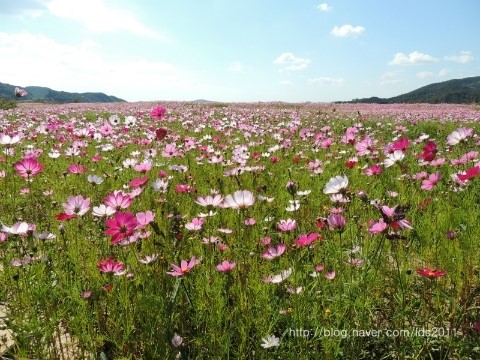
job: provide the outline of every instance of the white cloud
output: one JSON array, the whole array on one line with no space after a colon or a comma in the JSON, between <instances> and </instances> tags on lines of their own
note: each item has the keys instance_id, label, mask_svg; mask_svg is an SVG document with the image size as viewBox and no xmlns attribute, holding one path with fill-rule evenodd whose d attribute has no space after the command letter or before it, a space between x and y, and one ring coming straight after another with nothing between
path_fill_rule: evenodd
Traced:
<instances>
[{"instance_id":1,"label":"white cloud","mask_svg":"<svg viewBox=\"0 0 480 360\"><path fill-rule=\"evenodd\" d=\"M362 34L365 30L365 28L361 26L355 26L355 27L349 24L347 24L340 27L336 26L331 30L331 34L338 37L343 37L352 36L354 37Z\"/></svg>"},{"instance_id":2,"label":"white cloud","mask_svg":"<svg viewBox=\"0 0 480 360\"><path fill-rule=\"evenodd\" d=\"M440 70L438 74L439 77L444 77L448 75L449 73L449 71L445 68L444 68Z\"/></svg>"},{"instance_id":3,"label":"white cloud","mask_svg":"<svg viewBox=\"0 0 480 360\"><path fill-rule=\"evenodd\" d=\"M26 86L30 85L45 86L53 89L74 92L99 91L132 101L177 97L177 99L184 99L194 95L197 90L204 85L197 81L195 75L188 71L162 61L149 61L139 58L125 57L111 59L101 54L101 48L97 43L87 40L74 45L70 45L59 43L43 35L25 33L9 34L0 32L0 51L2 55L0 71L0 78L4 82L14 85Z\"/></svg>"},{"instance_id":4,"label":"white cloud","mask_svg":"<svg viewBox=\"0 0 480 360\"><path fill-rule=\"evenodd\" d=\"M389 62L390 65L411 65L421 63L428 63L435 62L438 60L430 55L424 54L417 51L415 51L411 53L408 56L402 53L397 53L392 61Z\"/></svg>"},{"instance_id":5,"label":"white cloud","mask_svg":"<svg viewBox=\"0 0 480 360\"><path fill-rule=\"evenodd\" d=\"M434 73L426 71L422 72L420 72L416 74L416 77L420 79L423 79L434 76Z\"/></svg>"},{"instance_id":6,"label":"white cloud","mask_svg":"<svg viewBox=\"0 0 480 360\"><path fill-rule=\"evenodd\" d=\"M229 66L227 70L230 72L235 72L237 73L242 71L243 69L243 65L238 61L233 61Z\"/></svg>"},{"instance_id":7,"label":"white cloud","mask_svg":"<svg viewBox=\"0 0 480 360\"><path fill-rule=\"evenodd\" d=\"M343 85L344 81L345 80L341 78L323 77L320 77L316 78L308 79L308 82L311 84L325 84L338 86Z\"/></svg>"},{"instance_id":8,"label":"white cloud","mask_svg":"<svg viewBox=\"0 0 480 360\"><path fill-rule=\"evenodd\" d=\"M285 65L284 66L281 70L291 71L295 71L302 70L306 69L311 61L310 59L295 57L292 53L288 52L281 54L278 58L273 61L273 64L281 65Z\"/></svg>"},{"instance_id":9,"label":"white cloud","mask_svg":"<svg viewBox=\"0 0 480 360\"><path fill-rule=\"evenodd\" d=\"M70 19L79 22L88 29L95 32L106 32L110 33L122 31L129 32L138 35L145 36L161 40L167 40L166 36L155 31L149 28L140 21L135 15L128 11L120 8L105 4L103 0L46 0L44 4L51 15L62 18Z\"/></svg>"},{"instance_id":10,"label":"white cloud","mask_svg":"<svg viewBox=\"0 0 480 360\"><path fill-rule=\"evenodd\" d=\"M474 58L471 52L469 51L462 51L461 50L460 55L457 55L445 56L444 59L450 61L462 63L466 63L470 62L474 60Z\"/></svg>"},{"instance_id":11,"label":"white cloud","mask_svg":"<svg viewBox=\"0 0 480 360\"><path fill-rule=\"evenodd\" d=\"M291 85L292 85L292 82L287 80L282 80L278 82L280 83L278 84L286 86Z\"/></svg>"},{"instance_id":12,"label":"white cloud","mask_svg":"<svg viewBox=\"0 0 480 360\"><path fill-rule=\"evenodd\" d=\"M320 10L325 12L329 12L333 10L333 7L327 3L322 3L316 6L316 8Z\"/></svg>"}]
</instances>

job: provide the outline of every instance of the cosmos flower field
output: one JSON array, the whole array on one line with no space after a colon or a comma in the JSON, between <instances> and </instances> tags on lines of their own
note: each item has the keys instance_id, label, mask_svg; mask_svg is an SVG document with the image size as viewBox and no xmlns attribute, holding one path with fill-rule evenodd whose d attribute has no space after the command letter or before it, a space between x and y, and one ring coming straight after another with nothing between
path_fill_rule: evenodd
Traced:
<instances>
[{"instance_id":1,"label":"cosmos flower field","mask_svg":"<svg viewBox=\"0 0 480 360\"><path fill-rule=\"evenodd\" d=\"M290 104L278 103L234 104L152 103L42 105L21 103L16 109L0 111L0 355L8 359L218 359L222 358L275 359L477 359L480 355L480 156L480 107L472 105L428 105Z\"/></svg>"}]
</instances>

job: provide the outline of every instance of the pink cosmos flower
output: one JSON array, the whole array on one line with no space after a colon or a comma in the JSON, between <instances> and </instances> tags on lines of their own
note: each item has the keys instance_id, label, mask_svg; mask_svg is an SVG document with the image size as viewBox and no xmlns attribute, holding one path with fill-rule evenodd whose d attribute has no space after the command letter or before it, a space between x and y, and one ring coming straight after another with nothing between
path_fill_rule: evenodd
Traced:
<instances>
[{"instance_id":1,"label":"pink cosmos flower","mask_svg":"<svg viewBox=\"0 0 480 360\"><path fill-rule=\"evenodd\" d=\"M269 247L266 252L265 251L262 255L262 257L268 260L271 260L282 255L285 251L286 250L286 246L283 244L279 244L275 247Z\"/></svg>"},{"instance_id":2,"label":"pink cosmos flower","mask_svg":"<svg viewBox=\"0 0 480 360\"><path fill-rule=\"evenodd\" d=\"M151 118L155 119L156 120L162 120L164 117L166 113L166 109L162 106L157 106L151 110L150 114Z\"/></svg>"},{"instance_id":3,"label":"pink cosmos flower","mask_svg":"<svg viewBox=\"0 0 480 360\"><path fill-rule=\"evenodd\" d=\"M327 223L330 229L331 230L335 231L336 230L340 231L344 229L346 226L346 220L344 216L337 214L332 214L327 217Z\"/></svg>"},{"instance_id":4,"label":"pink cosmos flower","mask_svg":"<svg viewBox=\"0 0 480 360\"><path fill-rule=\"evenodd\" d=\"M151 170L153 165L152 164L152 163L148 161L144 161L141 163L137 164L133 166L134 170L141 173L145 173Z\"/></svg>"},{"instance_id":5,"label":"pink cosmos flower","mask_svg":"<svg viewBox=\"0 0 480 360\"><path fill-rule=\"evenodd\" d=\"M23 178L28 179L40 173L43 169L43 165L39 163L36 159L32 158L25 158L15 163L14 166L17 172L17 174Z\"/></svg>"},{"instance_id":6,"label":"pink cosmos flower","mask_svg":"<svg viewBox=\"0 0 480 360\"><path fill-rule=\"evenodd\" d=\"M78 195L76 196L72 196L68 197L67 202L62 205L64 210L65 215L74 215L81 216L88 212L90 208L90 198L88 198L84 199L82 195Z\"/></svg>"},{"instance_id":7,"label":"pink cosmos flower","mask_svg":"<svg viewBox=\"0 0 480 360\"><path fill-rule=\"evenodd\" d=\"M84 173L88 170L86 166L79 164L71 164L68 168L68 172L71 174L80 174Z\"/></svg>"},{"instance_id":8,"label":"pink cosmos flower","mask_svg":"<svg viewBox=\"0 0 480 360\"><path fill-rule=\"evenodd\" d=\"M244 224L247 226L252 226L256 224L256 220L252 218L249 218L244 220Z\"/></svg>"},{"instance_id":9,"label":"pink cosmos flower","mask_svg":"<svg viewBox=\"0 0 480 360\"><path fill-rule=\"evenodd\" d=\"M336 272L334 271L329 271L331 272L327 272L325 275L325 278L329 280L333 280L335 278L336 274Z\"/></svg>"},{"instance_id":10,"label":"pink cosmos flower","mask_svg":"<svg viewBox=\"0 0 480 360\"><path fill-rule=\"evenodd\" d=\"M137 226L139 230L140 229L145 228L148 224L154 220L155 216L155 214L151 211L147 211L145 212L141 212L136 214L136 217L138 224Z\"/></svg>"},{"instance_id":11,"label":"pink cosmos flower","mask_svg":"<svg viewBox=\"0 0 480 360\"><path fill-rule=\"evenodd\" d=\"M187 230L194 231L198 231L202 229L203 224L205 221L205 219L203 218L193 218L192 221L184 225Z\"/></svg>"},{"instance_id":12,"label":"pink cosmos flower","mask_svg":"<svg viewBox=\"0 0 480 360\"><path fill-rule=\"evenodd\" d=\"M2 231L9 234L18 235L23 235L27 234L28 231L32 230L32 226L25 222L17 222L10 227L6 225L2 224Z\"/></svg>"},{"instance_id":13,"label":"pink cosmos flower","mask_svg":"<svg viewBox=\"0 0 480 360\"><path fill-rule=\"evenodd\" d=\"M288 232L294 230L296 227L296 222L294 219L290 219L290 218L286 220L280 220L277 224L277 228L282 232Z\"/></svg>"},{"instance_id":14,"label":"pink cosmos flower","mask_svg":"<svg viewBox=\"0 0 480 360\"><path fill-rule=\"evenodd\" d=\"M235 262L230 262L226 260L222 261L219 265L216 266L217 271L222 272L228 272L235 268L236 264Z\"/></svg>"},{"instance_id":15,"label":"pink cosmos flower","mask_svg":"<svg viewBox=\"0 0 480 360\"><path fill-rule=\"evenodd\" d=\"M463 141L464 141L473 134L473 130L462 127L454 131L450 134L447 137L447 144L451 146L453 146Z\"/></svg>"},{"instance_id":16,"label":"pink cosmos flower","mask_svg":"<svg viewBox=\"0 0 480 360\"><path fill-rule=\"evenodd\" d=\"M320 239L321 239L321 235L317 233L311 233L309 234L302 234L299 238L295 240L295 244L300 247L303 247L311 245L315 240Z\"/></svg>"},{"instance_id":17,"label":"pink cosmos flower","mask_svg":"<svg viewBox=\"0 0 480 360\"><path fill-rule=\"evenodd\" d=\"M435 185L439 182L441 177L440 172L436 172L436 173L430 175L428 179L423 180L422 184L421 189L425 190L429 190L429 191L433 189Z\"/></svg>"},{"instance_id":18,"label":"pink cosmos flower","mask_svg":"<svg viewBox=\"0 0 480 360\"><path fill-rule=\"evenodd\" d=\"M109 194L104 200L104 204L118 211L121 209L125 209L131 206L132 202L132 198L127 194L125 194L120 190L115 190L114 192Z\"/></svg>"},{"instance_id":19,"label":"pink cosmos flower","mask_svg":"<svg viewBox=\"0 0 480 360\"><path fill-rule=\"evenodd\" d=\"M378 165L374 164L365 170L365 175L367 176L380 175L382 172L382 168Z\"/></svg>"},{"instance_id":20,"label":"pink cosmos flower","mask_svg":"<svg viewBox=\"0 0 480 360\"><path fill-rule=\"evenodd\" d=\"M224 202L223 206L227 208L242 209L251 206L255 203L255 198L252 192L245 190L240 190L233 193L233 195L227 195Z\"/></svg>"},{"instance_id":21,"label":"pink cosmos flower","mask_svg":"<svg viewBox=\"0 0 480 360\"><path fill-rule=\"evenodd\" d=\"M387 225L383 219L383 218L376 223L372 221L370 225L369 231L371 235L375 235L383 232L387 229Z\"/></svg>"},{"instance_id":22,"label":"pink cosmos flower","mask_svg":"<svg viewBox=\"0 0 480 360\"><path fill-rule=\"evenodd\" d=\"M111 240L112 244L116 244L122 239L132 235L134 231L138 224L137 219L129 212L121 213L123 212L116 212L113 219L109 219L105 220L105 224L109 227L105 232L106 235L112 236Z\"/></svg>"},{"instance_id":23,"label":"pink cosmos flower","mask_svg":"<svg viewBox=\"0 0 480 360\"><path fill-rule=\"evenodd\" d=\"M123 263L122 263L108 257L107 258L99 260L97 264L98 269L102 272L105 273L112 273L117 274L123 271L125 267Z\"/></svg>"},{"instance_id":24,"label":"pink cosmos flower","mask_svg":"<svg viewBox=\"0 0 480 360\"><path fill-rule=\"evenodd\" d=\"M166 273L172 276L182 276L190 271L198 262L195 257L196 256L192 256L191 260L188 262L185 260L181 260L180 266L174 265L176 264L172 264L172 271Z\"/></svg>"},{"instance_id":25,"label":"pink cosmos flower","mask_svg":"<svg viewBox=\"0 0 480 360\"><path fill-rule=\"evenodd\" d=\"M198 197L195 201L198 205L206 207L216 207L221 205L223 201L223 197L221 195L217 194L215 196L207 195L209 196L202 197Z\"/></svg>"},{"instance_id":26,"label":"pink cosmos flower","mask_svg":"<svg viewBox=\"0 0 480 360\"><path fill-rule=\"evenodd\" d=\"M145 186L148 181L148 177L147 176L143 176L145 177L136 178L132 180L129 184L130 187L132 188L141 187Z\"/></svg>"},{"instance_id":27,"label":"pink cosmos flower","mask_svg":"<svg viewBox=\"0 0 480 360\"><path fill-rule=\"evenodd\" d=\"M17 87L15 89L15 96L18 97L23 97L27 95L28 95L28 93L25 89Z\"/></svg>"}]
</instances>

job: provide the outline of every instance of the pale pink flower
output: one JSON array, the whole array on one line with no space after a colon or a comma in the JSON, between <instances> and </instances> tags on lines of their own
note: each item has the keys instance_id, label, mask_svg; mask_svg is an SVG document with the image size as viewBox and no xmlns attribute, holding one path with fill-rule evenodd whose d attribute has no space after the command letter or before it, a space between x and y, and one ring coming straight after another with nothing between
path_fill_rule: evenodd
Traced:
<instances>
[{"instance_id":1,"label":"pale pink flower","mask_svg":"<svg viewBox=\"0 0 480 360\"><path fill-rule=\"evenodd\" d=\"M206 207L210 206L212 207L216 207L221 205L223 201L223 197L221 195L217 194L213 196L209 195L204 197L197 197L196 201L195 201L198 205Z\"/></svg>"},{"instance_id":2,"label":"pale pink flower","mask_svg":"<svg viewBox=\"0 0 480 360\"><path fill-rule=\"evenodd\" d=\"M261 279L266 283L280 283L292 275L292 269L290 268L288 269L283 271L279 274L275 275L270 275Z\"/></svg>"},{"instance_id":3,"label":"pale pink flower","mask_svg":"<svg viewBox=\"0 0 480 360\"><path fill-rule=\"evenodd\" d=\"M256 220L252 218L249 218L244 220L244 224L247 226L251 226L255 225L256 221Z\"/></svg>"},{"instance_id":4,"label":"pale pink flower","mask_svg":"<svg viewBox=\"0 0 480 360\"><path fill-rule=\"evenodd\" d=\"M125 209L131 206L132 202L132 198L129 195L125 194L120 190L115 190L114 192L109 194L104 200L104 204L113 208L117 211L121 209Z\"/></svg>"},{"instance_id":5,"label":"pale pink flower","mask_svg":"<svg viewBox=\"0 0 480 360\"><path fill-rule=\"evenodd\" d=\"M423 180L422 184L421 189L426 190L432 190L437 183L439 182L441 177L440 172L436 172L436 173L431 174L428 179Z\"/></svg>"},{"instance_id":6,"label":"pale pink flower","mask_svg":"<svg viewBox=\"0 0 480 360\"><path fill-rule=\"evenodd\" d=\"M92 211L92 215L98 217L107 217L112 215L115 214L116 210L113 208L104 204L101 204L101 205L93 207Z\"/></svg>"},{"instance_id":7,"label":"pale pink flower","mask_svg":"<svg viewBox=\"0 0 480 360\"><path fill-rule=\"evenodd\" d=\"M333 280L335 278L336 274L336 272L334 271L329 271L331 272L327 272L325 275L325 278L329 280Z\"/></svg>"},{"instance_id":8,"label":"pale pink flower","mask_svg":"<svg viewBox=\"0 0 480 360\"><path fill-rule=\"evenodd\" d=\"M227 208L242 209L251 206L255 203L255 198L252 192L245 190L240 190L233 193L233 195L228 194L225 198L223 206Z\"/></svg>"},{"instance_id":9,"label":"pale pink flower","mask_svg":"<svg viewBox=\"0 0 480 360\"><path fill-rule=\"evenodd\" d=\"M151 211L147 211L145 212L141 212L136 214L136 217L138 224L137 228L140 229L145 228L148 224L154 220L155 216L155 214Z\"/></svg>"},{"instance_id":10,"label":"pale pink flower","mask_svg":"<svg viewBox=\"0 0 480 360\"><path fill-rule=\"evenodd\" d=\"M291 231L295 229L296 227L296 222L294 219L290 219L290 218L286 220L280 220L278 224L277 223L277 227L280 231L285 232Z\"/></svg>"},{"instance_id":11,"label":"pale pink flower","mask_svg":"<svg viewBox=\"0 0 480 360\"><path fill-rule=\"evenodd\" d=\"M74 215L81 216L85 214L89 211L90 207L90 198L88 198L84 199L82 195L78 195L76 196L72 196L68 197L67 202L62 205L64 210L64 213L68 215Z\"/></svg>"},{"instance_id":12,"label":"pale pink flower","mask_svg":"<svg viewBox=\"0 0 480 360\"><path fill-rule=\"evenodd\" d=\"M332 214L327 217L327 223L330 229L335 231L335 230L339 231L343 230L346 226L346 220L344 216L337 214Z\"/></svg>"},{"instance_id":13,"label":"pale pink flower","mask_svg":"<svg viewBox=\"0 0 480 360\"><path fill-rule=\"evenodd\" d=\"M270 260L280 256L285 252L286 248L287 247L283 244L279 244L275 247L269 247L266 252L265 251L262 255L262 257L268 260Z\"/></svg>"},{"instance_id":14,"label":"pale pink flower","mask_svg":"<svg viewBox=\"0 0 480 360\"><path fill-rule=\"evenodd\" d=\"M9 234L19 235L23 235L27 234L28 231L32 230L32 226L29 224L25 222L18 222L14 224L13 223L12 227L8 227L7 225L2 224L2 231Z\"/></svg>"},{"instance_id":15,"label":"pale pink flower","mask_svg":"<svg viewBox=\"0 0 480 360\"><path fill-rule=\"evenodd\" d=\"M154 261L158 258L159 255L155 253L154 254L148 255L145 258L139 259L139 263L140 262L144 264L148 264Z\"/></svg>"},{"instance_id":16,"label":"pale pink flower","mask_svg":"<svg viewBox=\"0 0 480 360\"><path fill-rule=\"evenodd\" d=\"M459 143L466 140L468 137L472 136L473 132L473 130L462 127L460 127L447 136L447 144L451 146L457 145Z\"/></svg>"},{"instance_id":17,"label":"pale pink flower","mask_svg":"<svg viewBox=\"0 0 480 360\"><path fill-rule=\"evenodd\" d=\"M201 230L205 220L204 218L193 218L191 222L185 224L185 228L188 230L193 231L197 231Z\"/></svg>"}]
</instances>

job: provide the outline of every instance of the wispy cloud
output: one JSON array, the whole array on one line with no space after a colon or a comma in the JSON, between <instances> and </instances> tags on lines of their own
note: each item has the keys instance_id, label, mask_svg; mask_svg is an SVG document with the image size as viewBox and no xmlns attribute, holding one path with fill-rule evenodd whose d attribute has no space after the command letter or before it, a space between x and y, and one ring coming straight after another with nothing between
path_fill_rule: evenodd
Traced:
<instances>
[{"instance_id":1,"label":"wispy cloud","mask_svg":"<svg viewBox=\"0 0 480 360\"><path fill-rule=\"evenodd\" d=\"M105 4L103 0L83 0L80 2L76 0L47 0L43 3L51 15L61 18L70 19L79 23L86 27L89 31L110 33L123 31L160 40L167 40L166 36L148 27L130 11L117 7Z\"/></svg>"},{"instance_id":2,"label":"wispy cloud","mask_svg":"<svg viewBox=\"0 0 480 360\"><path fill-rule=\"evenodd\" d=\"M362 26L353 26L349 24L344 24L346 25L340 26L342 27L336 26L331 30L331 34L332 34L337 37L355 37L360 35L365 32L365 28Z\"/></svg>"},{"instance_id":3,"label":"wispy cloud","mask_svg":"<svg viewBox=\"0 0 480 360\"><path fill-rule=\"evenodd\" d=\"M327 3L322 3L316 6L316 8L320 10L325 12L329 12L333 10L333 7Z\"/></svg>"},{"instance_id":4,"label":"wispy cloud","mask_svg":"<svg viewBox=\"0 0 480 360\"><path fill-rule=\"evenodd\" d=\"M342 78L322 77L317 77L319 78L314 78L308 79L308 82L311 84L325 84L338 86L343 85L344 81L344 79Z\"/></svg>"},{"instance_id":5,"label":"wispy cloud","mask_svg":"<svg viewBox=\"0 0 480 360\"><path fill-rule=\"evenodd\" d=\"M424 54L420 52L416 51L415 51L407 55L406 55L402 53L398 53L393 57L395 58L388 63L391 65L412 65L422 63L430 63L438 61L439 60L435 58L430 55Z\"/></svg>"},{"instance_id":6,"label":"wispy cloud","mask_svg":"<svg viewBox=\"0 0 480 360\"><path fill-rule=\"evenodd\" d=\"M433 72L423 71L424 72L420 72L416 74L416 77L420 79L425 79L431 77L435 75Z\"/></svg>"},{"instance_id":7,"label":"wispy cloud","mask_svg":"<svg viewBox=\"0 0 480 360\"><path fill-rule=\"evenodd\" d=\"M233 72L237 73L242 72L243 68L243 67L242 63L238 61L235 61L231 63L227 69L229 72Z\"/></svg>"},{"instance_id":8,"label":"wispy cloud","mask_svg":"<svg viewBox=\"0 0 480 360\"><path fill-rule=\"evenodd\" d=\"M445 68L444 68L440 70L438 74L439 77L444 77L448 75L449 73L449 71Z\"/></svg>"},{"instance_id":9,"label":"wispy cloud","mask_svg":"<svg viewBox=\"0 0 480 360\"><path fill-rule=\"evenodd\" d=\"M284 66L279 70L281 71L285 70L286 71L296 71L303 70L307 68L311 61L310 59L297 57L293 55L293 54L289 52L285 52L278 57L273 61L273 64L280 65Z\"/></svg>"},{"instance_id":10,"label":"wispy cloud","mask_svg":"<svg viewBox=\"0 0 480 360\"><path fill-rule=\"evenodd\" d=\"M0 71L0 78L7 83L24 86L31 85L46 86L54 89L77 92L90 91L99 91L125 98L130 101L141 100L152 100L168 96L175 93L188 97L203 84L199 84L195 75L170 63L159 61L151 61L136 57L108 58L100 54L101 46L90 39L76 44L63 44L43 35L27 33L21 33L9 34L0 32L0 52L2 56L2 67ZM6 71L2 69L21 69L21 71Z\"/></svg>"},{"instance_id":11,"label":"wispy cloud","mask_svg":"<svg viewBox=\"0 0 480 360\"><path fill-rule=\"evenodd\" d=\"M292 85L292 82L288 80L283 80L279 81L279 84L285 86L286 86Z\"/></svg>"},{"instance_id":12,"label":"wispy cloud","mask_svg":"<svg viewBox=\"0 0 480 360\"><path fill-rule=\"evenodd\" d=\"M455 55L445 56L444 59L448 61L458 62L461 63L466 63L470 62L474 60L474 58L471 52L469 51L462 51L461 50L460 55Z\"/></svg>"}]
</instances>

